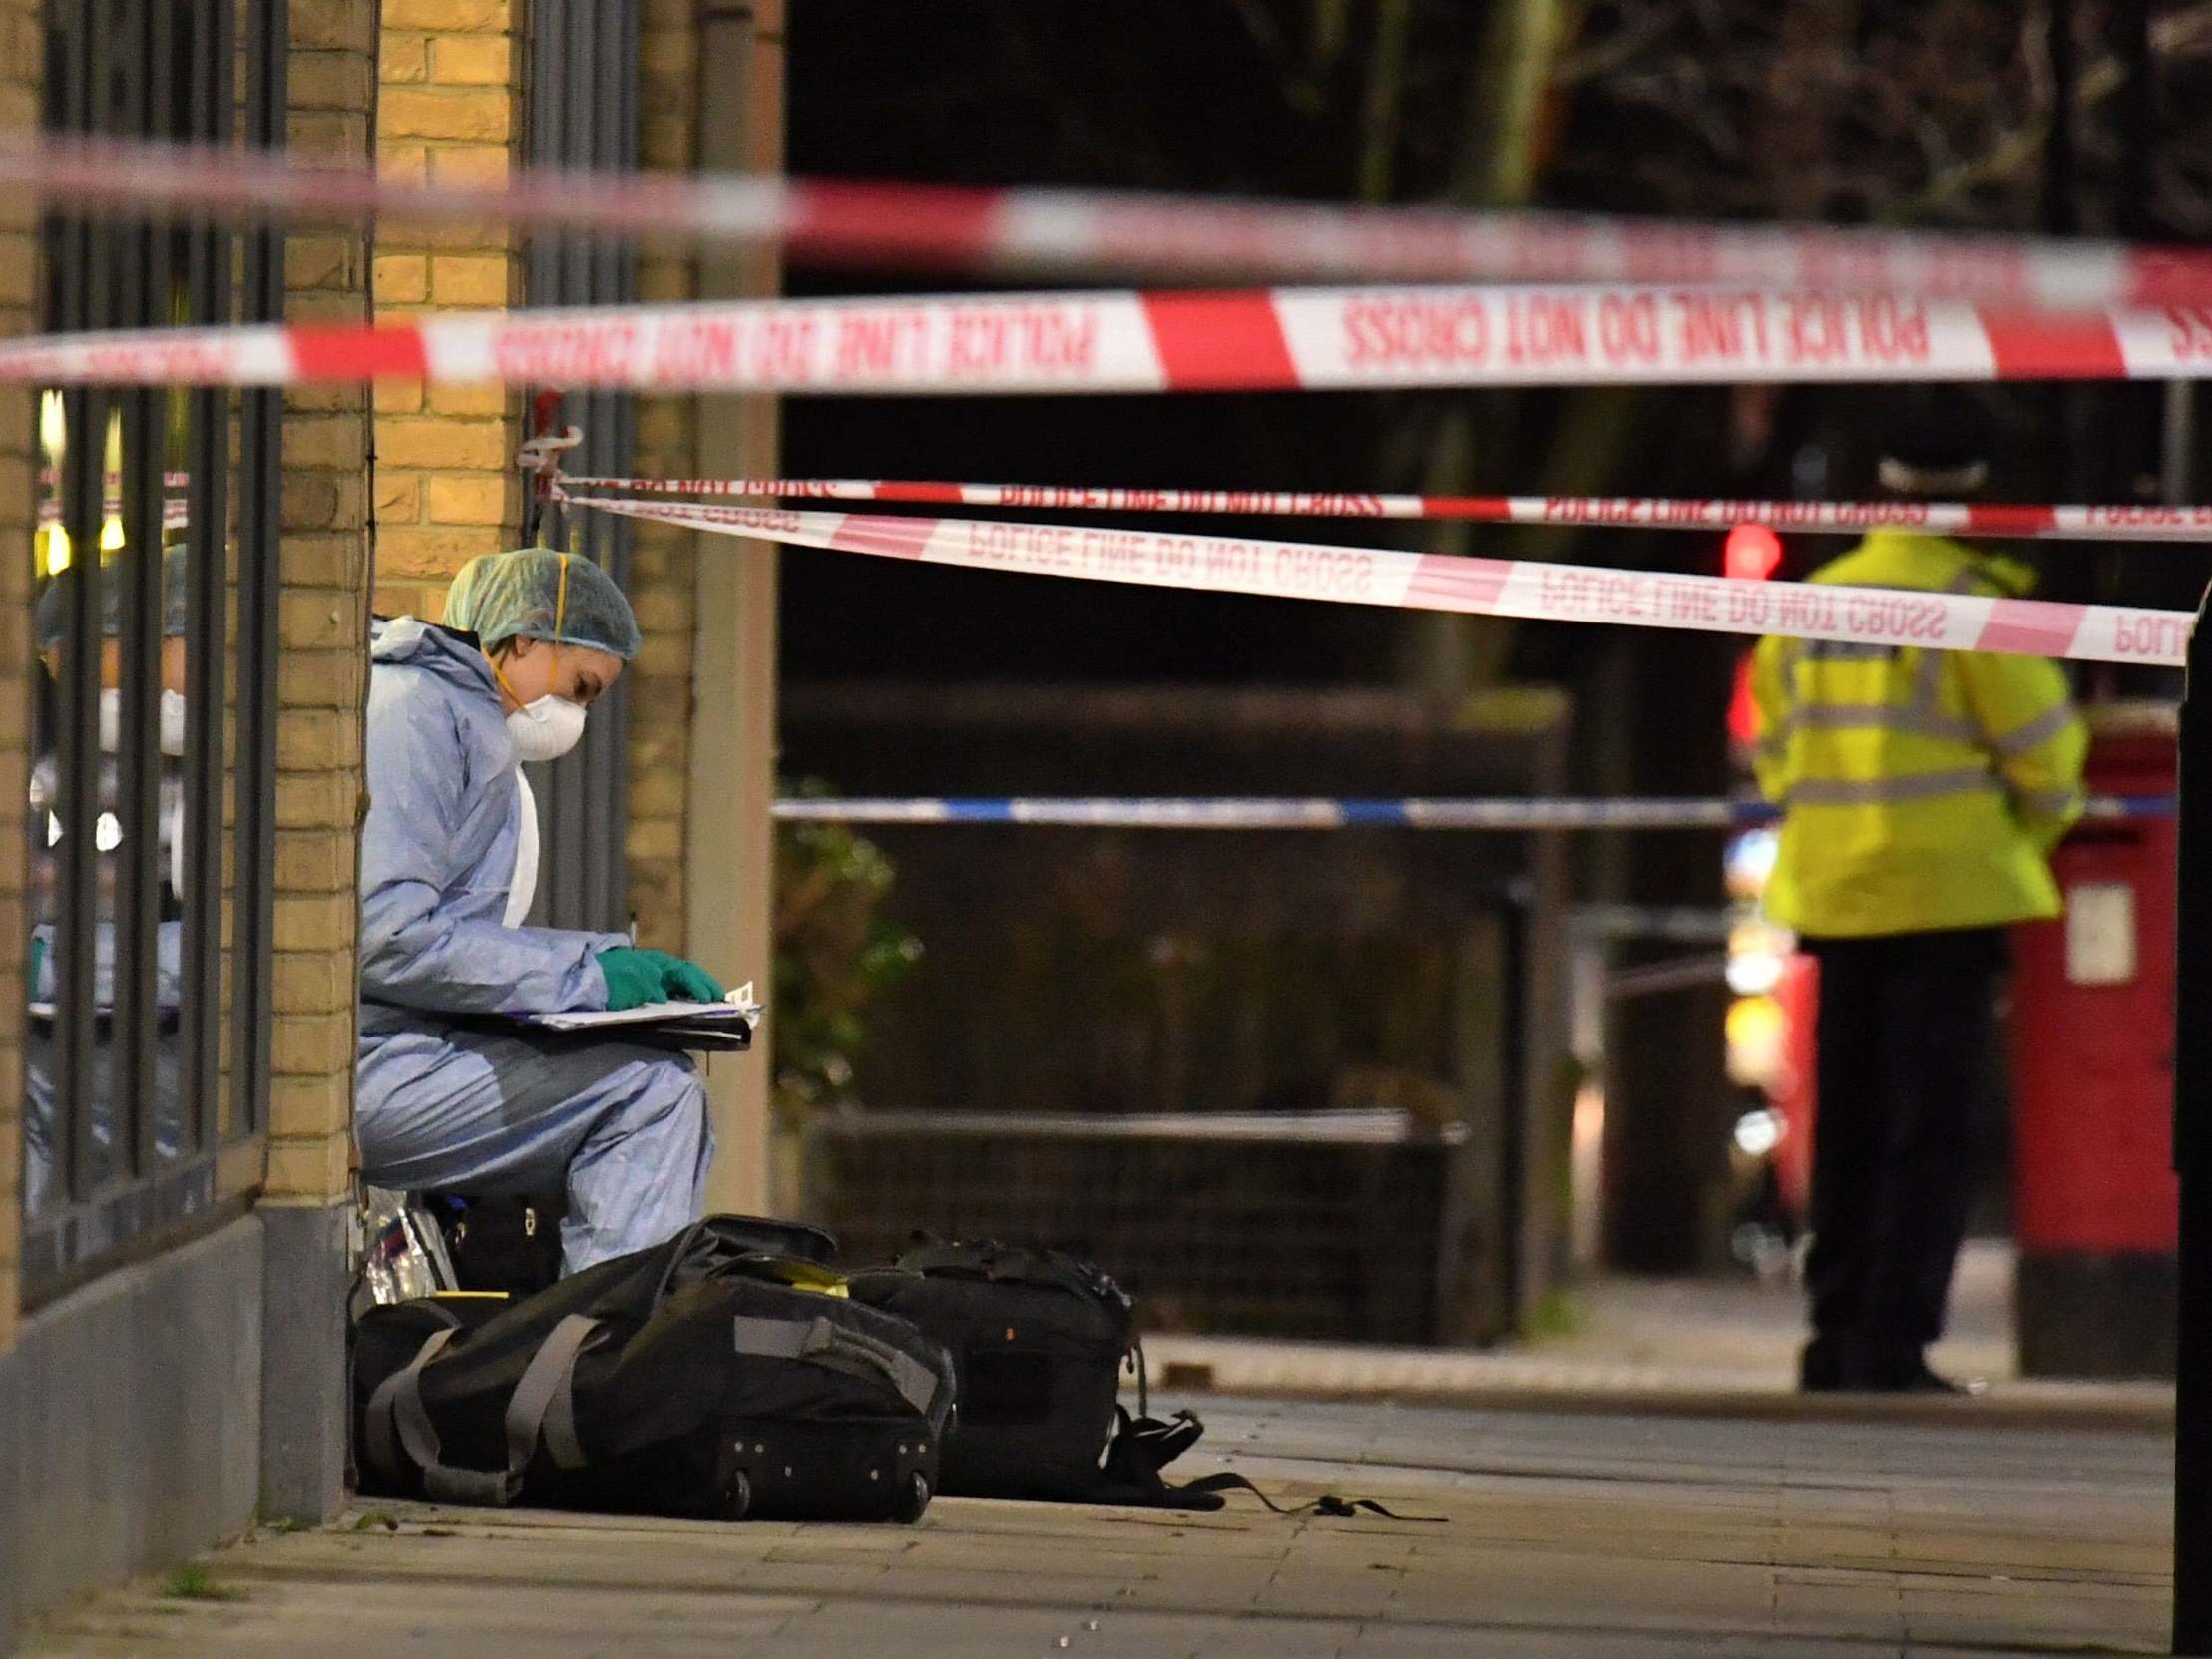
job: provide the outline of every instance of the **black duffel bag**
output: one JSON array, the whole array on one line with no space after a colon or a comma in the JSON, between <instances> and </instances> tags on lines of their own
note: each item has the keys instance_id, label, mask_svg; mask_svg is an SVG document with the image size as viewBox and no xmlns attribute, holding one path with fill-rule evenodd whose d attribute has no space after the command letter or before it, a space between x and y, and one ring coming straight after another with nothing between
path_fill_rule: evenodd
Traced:
<instances>
[{"instance_id":1,"label":"black duffel bag","mask_svg":"<svg viewBox=\"0 0 2212 1659\"><path fill-rule=\"evenodd\" d=\"M423 1201L440 1224L458 1290L503 1292L518 1298L535 1294L559 1280L562 1257L560 1224L567 1212L566 1195L558 1190L534 1193L476 1196L447 1193L424 1193ZM837 1241L831 1233L809 1224L748 1216L717 1216L717 1235L726 1241L746 1241L748 1249L829 1264L837 1255Z\"/></svg>"},{"instance_id":2,"label":"black duffel bag","mask_svg":"<svg viewBox=\"0 0 2212 1659\"><path fill-rule=\"evenodd\" d=\"M939 1489L954 1495L1075 1501L1131 1500L1103 1493L1102 1461L1118 1423L1117 1394L1121 1365L1134 1353L1131 1299L1100 1268L1062 1252L997 1243L923 1245L904 1253L893 1267L855 1272L848 1280L852 1299L911 1322L950 1351L958 1380L959 1420L945 1448Z\"/></svg>"},{"instance_id":3,"label":"black duffel bag","mask_svg":"<svg viewBox=\"0 0 2212 1659\"><path fill-rule=\"evenodd\" d=\"M363 1491L468 1503L514 1503L684 1516L915 1520L929 1504L954 1396L954 1370L942 1348L902 1320L826 1291L842 1283L815 1264L759 1253L757 1225L740 1218L708 1218L660 1246L600 1263L517 1303L432 1298L368 1309L357 1326L353 1386Z\"/></svg>"}]
</instances>

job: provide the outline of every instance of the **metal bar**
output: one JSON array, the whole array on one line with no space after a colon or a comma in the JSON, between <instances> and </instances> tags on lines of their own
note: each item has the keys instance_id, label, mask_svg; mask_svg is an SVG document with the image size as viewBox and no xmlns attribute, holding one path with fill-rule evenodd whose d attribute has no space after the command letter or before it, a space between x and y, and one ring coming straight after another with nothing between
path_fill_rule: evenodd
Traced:
<instances>
[{"instance_id":1,"label":"metal bar","mask_svg":"<svg viewBox=\"0 0 2212 1659\"><path fill-rule=\"evenodd\" d=\"M190 1120L183 1139L196 1150L214 1145L221 1071L221 856L225 767L223 712L227 690L225 528L228 522L230 393L204 387L191 393L188 457L193 551L189 577L185 817L186 869L183 927L183 1059L179 1083ZM232 119L233 7L221 0L187 13L193 25L191 126L196 136L227 137ZM187 308L194 323L224 324L231 319L234 235L204 220L190 229Z\"/></svg>"},{"instance_id":2,"label":"metal bar","mask_svg":"<svg viewBox=\"0 0 2212 1659\"><path fill-rule=\"evenodd\" d=\"M2212 592L2208 592L2189 650L2186 689L2179 723L2179 799L2175 997L2182 1014L2175 1028L2173 1153L2178 1182L2176 1401L2174 1468L2173 1653L2212 1655L2212 1024L2195 1015L2212 995Z\"/></svg>"},{"instance_id":3,"label":"metal bar","mask_svg":"<svg viewBox=\"0 0 2212 1659\"><path fill-rule=\"evenodd\" d=\"M100 573L97 548L102 467L98 446L81 435L105 421L106 397L88 389L64 400L71 443L63 465L64 527L70 537L73 559L59 578L64 592L58 713L59 892L54 934L57 963L56 1101L63 1120L55 1129L67 1172L62 1188L72 1200L87 1197L94 1185L98 1152L95 1134L101 1079L96 1063L95 947L99 917L99 855L97 850L101 762L97 723L102 657Z\"/></svg>"},{"instance_id":4,"label":"metal bar","mask_svg":"<svg viewBox=\"0 0 2212 1659\"><path fill-rule=\"evenodd\" d=\"M237 606L238 631L235 882L233 888L233 1090L232 1135L243 1137L260 1128L268 1095L274 846L274 769L279 582L278 546L281 422L281 392L263 388L241 396ZM288 0L246 0L246 144L277 151L284 146ZM283 301L283 238L261 229L245 237L245 320L266 321L281 318Z\"/></svg>"},{"instance_id":5,"label":"metal bar","mask_svg":"<svg viewBox=\"0 0 2212 1659\"><path fill-rule=\"evenodd\" d=\"M637 59L640 15L635 0L611 0L597 7L570 0L541 0L533 9L529 45L527 133L535 166L634 168L638 151ZM627 820L628 703L626 682L596 706L582 744L571 757L531 773L543 824L541 882L530 920L562 926L621 929L629 918L621 827ZM635 252L626 240L582 231L533 235L526 256L527 298L530 305L618 303L636 295ZM597 390L565 396L557 421L581 428L589 452L626 467L634 450L635 409L628 396ZM556 512L536 528L538 541L599 563L627 589L633 529L592 516L574 527Z\"/></svg>"},{"instance_id":6,"label":"metal bar","mask_svg":"<svg viewBox=\"0 0 2212 1659\"><path fill-rule=\"evenodd\" d=\"M66 576L58 755L63 829L55 942L59 955L56 1100L64 1121L56 1127L67 1169L63 1189L73 1201L91 1195L99 1175L98 1122L108 1081L99 1061L96 962L102 868L98 847L103 763L97 721L104 658L99 531L104 493L104 450L109 398L96 387L65 400L64 520L73 554ZM106 115L105 90L114 73L99 15L88 13L74 20L66 45L64 124L77 131L99 131ZM78 222L64 249L75 256L62 281L63 327L87 328L114 321L110 236L101 227Z\"/></svg>"},{"instance_id":7,"label":"metal bar","mask_svg":"<svg viewBox=\"0 0 2212 1659\"><path fill-rule=\"evenodd\" d=\"M159 1084L157 969L158 931L164 884L160 845L162 763L158 739L162 659L161 612L163 516L167 464L166 393L144 387L121 394L119 490L124 547L118 562L122 708L116 812L120 825L114 929L113 1104L115 1161L118 1172L137 1179L155 1166ZM114 36L136 62L119 83L118 126L140 136L167 136L168 40L158 21L166 12L145 0L112 0ZM168 231L148 222L117 229L126 251L119 298L125 318L142 326L175 322L168 308Z\"/></svg>"},{"instance_id":8,"label":"metal bar","mask_svg":"<svg viewBox=\"0 0 2212 1659\"><path fill-rule=\"evenodd\" d=\"M122 721L117 812L121 827L115 923L114 1107L117 1165L135 1178L154 1167L158 1071L157 999L158 926L165 882L160 847L161 756L158 744L162 656L162 515L160 395L150 390L126 394L123 426L124 476L122 480L125 544L114 575L121 583Z\"/></svg>"},{"instance_id":9,"label":"metal bar","mask_svg":"<svg viewBox=\"0 0 2212 1659\"><path fill-rule=\"evenodd\" d=\"M578 3L569 7L569 51L558 93L563 129L564 161L591 156L597 97L601 95L593 3ZM564 238L563 295L580 297L590 292L592 233L582 232ZM603 5L620 0L602 0Z\"/></svg>"},{"instance_id":10,"label":"metal bar","mask_svg":"<svg viewBox=\"0 0 2212 1659\"><path fill-rule=\"evenodd\" d=\"M27 1299L29 1307L65 1291L84 1271L138 1237L168 1228L218 1205L217 1157L210 1153L183 1159L148 1178L41 1213L26 1222L23 1239L23 1259L26 1287L37 1295Z\"/></svg>"},{"instance_id":11,"label":"metal bar","mask_svg":"<svg viewBox=\"0 0 2212 1659\"><path fill-rule=\"evenodd\" d=\"M581 921L587 926L621 930L631 923L624 830L628 822L628 752L631 682L626 674L596 709L586 756L584 796L577 821L579 845L587 852L578 862L583 881ZM579 134L579 150L571 161L596 168L635 170L638 154L637 58L640 17L636 0L619 0L596 7L595 78L574 84L587 130ZM591 238L591 304L618 303L636 298L635 253L628 240L604 232ZM630 464L634 451L635 401L628 393L610 389L592 393L592 440L599 450ZM599 527L588 552L626 592L630 586L634 527L626 522Z\"/></svg>"},{"instance_id":12,"label":"metal bar","mask_svg":"<svg viewBox=\"0 0 2212 1659\"><path fill-rule=\"evenodd\" d=\"M601 920L591 914L591 846L587 830L598 743L589 729L580 751L552 768L556 845L562 850L553 897L555 924L570 927L589 926ZM597 6L577 2L567 7L567 46L562 74L552 94L558 108L560 159L564 164L581 164L594 154L594 116L600 95ZM586 230L562 238L559 294L561 303L589 303L594 295L594 234ZM598 443L603 396L586 390L576 411L588 442ZM589 558L598 540L598 527L570 525L565 544Z\"/></svg>"}]
</instances>

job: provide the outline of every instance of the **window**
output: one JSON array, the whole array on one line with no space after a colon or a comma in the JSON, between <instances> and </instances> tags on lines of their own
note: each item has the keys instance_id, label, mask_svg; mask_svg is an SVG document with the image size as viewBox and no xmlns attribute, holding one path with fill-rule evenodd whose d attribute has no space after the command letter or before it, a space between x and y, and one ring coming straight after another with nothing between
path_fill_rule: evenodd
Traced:
<instances>
[{"instance_id":1,"label":"window","mask_svg":"<svg viewBox=\"0 0 2212 1659\"><path fill-rule=\"evenodd\" d=\"M37 970L26 1033L25 1265L29 1295L42 1300L218 1206L218 1154L261 1131L266 1095L273 821L279 393L259 390L79 388L41 395L35 582L30 960ZM283 0L48 0L43 122L50 131L274 146L283 136ZM272 231L61 214L42 224L43 326L63 330L275 319L281 312L281 238Z\"/></svg>"}]
</instances>

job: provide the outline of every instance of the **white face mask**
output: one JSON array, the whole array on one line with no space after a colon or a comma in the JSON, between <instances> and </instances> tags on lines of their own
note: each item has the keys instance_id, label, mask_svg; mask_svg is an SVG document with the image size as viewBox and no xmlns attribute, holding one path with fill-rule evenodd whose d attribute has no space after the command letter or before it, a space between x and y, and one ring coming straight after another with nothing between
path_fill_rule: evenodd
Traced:
<instances>
[{"instance_id":1,"label":"white face mask","mask_svg":"<svg viewBox=\"0 0 2212 1659\"><path fill-rule=\"evenodd\" d=\"M582 736L586 721L586 709L569 699L546 694L506 716L506 724L518 756L523 762L542 762L557 759L574 748Z\"/></svg>"},{"instance_id":2,"label":"white face mask","mask_svg":"<svg viewBox=\"0 0 2212 1659\"><path fill-rule=\"evenodd\" d=\"M186 742L186 701L183 694L165 687L160 694L158 744L163 755L183 756ZM100 745L105 752L116 752L121 745L122 695L120 688L106 688L100 693L99 722Z\"/></svg>"}]
</instances>

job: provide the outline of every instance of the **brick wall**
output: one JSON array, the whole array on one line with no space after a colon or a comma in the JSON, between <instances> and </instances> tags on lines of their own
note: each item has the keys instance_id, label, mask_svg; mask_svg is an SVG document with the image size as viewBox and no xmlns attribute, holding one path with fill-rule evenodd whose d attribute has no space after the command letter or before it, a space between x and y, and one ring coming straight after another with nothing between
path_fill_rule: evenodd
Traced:
<instances>
[{"instance_id":1,"label":"brick wall","mask_svg":"<svg viewBox=\"0 0 2212 1659\"><path fill-rule=\"evenodd\" d=\"M509 545L520 516L520 483L513 463L521 429L518 395L498 387L425 387L415 383L388 383L375 391L377 611L438 618L449 577L471 557ZM519 140L520 0L381 0L382 33L375 152L379 169L397 177L447 183L503 180L516 162ZM409 225L396 222L379 231L374 258L374 302L381 316L435 309L505 307L519 297L521 274L517 238L500 225Z\"/></svg>"},{"instance_id":2,"label":"brick wall","mask_svg":"<svg viewBox=\"0 0 2212 1659\"><path fill-rule=\"evenodd\" d=\"M347 385L293 390L284 405L275 913L271 1098L265 1195L272 1201L322 1202L347 1191L355 1034L354 946L357 929L357 822L360 809L367 590L367 455L370 409L363 387ZM294 154L307 162L359 165L369 157L374 22L366 7L293 2L291 17L289 141ZM360 321L367 312L367 251L358 231L291 234L286 243L287 312L294 322Z\"/></svg>"},{"instance_id":3,"label":"brick wall","mask_svg":"<svg viewBox=\"0 0 2212 1659\"><path fill-rule=\"evenodd\" d=\"M24 894L28 772L30 520L32 508L32 395L26 387L0 388L0 940L19 941L25 937ZM13 1345L20 1304L21 1192L21 1037L25 991L19 950L0 950L0 1353ZM37 81L41 56L38 0L0 0L0 129L27 129L37 120ZM27 328L34 296L35 255L28 203L14 196L0 203L0 332L15 333Z\"/></svg>"},{"instance_id":4,"label":"brick wall","mask_svg":"<svg viewBox=\"0 0 2212 1659\"><path fill-rule=\"evenodd\" d=\"M633 670L630 821L626 840L631 901L643 940L664 950L685 950L684 836L693 670L694 562L704 539L664 526L638 523L630 592L645 641ZM640 48L641 167L651 170L685 171L696 163L697 36L693 0L648 0L642 20ZM695 402L688 398L654 398L640 403L635 470L639 476L692 476L696 470ZM657 247L641 256L638 287L645 303L689 301L698 294L696 264L686 252Z\"/></svg>"}]
</instances>

